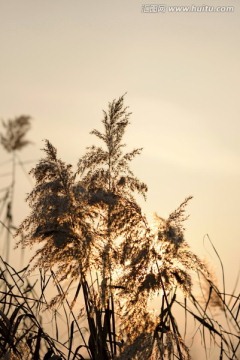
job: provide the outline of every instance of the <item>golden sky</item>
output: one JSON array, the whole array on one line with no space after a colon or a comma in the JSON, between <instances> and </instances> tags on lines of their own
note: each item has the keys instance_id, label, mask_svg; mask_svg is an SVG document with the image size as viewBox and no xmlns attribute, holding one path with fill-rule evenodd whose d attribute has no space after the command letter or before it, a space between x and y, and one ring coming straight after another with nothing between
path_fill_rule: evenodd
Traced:
<instances>
[{"instance_id":1,"label":"golden sky","mask_svg":"<svg viewBox=\"0 0 240 360\"><path fill-rule=\"evenodd\" d=\"M71 163L75 164L87 145L92 145L96 139L88 134L92 129L101 127L102 109L106 107L108 102L126 92L126 103L132 112L131 124L125 138L129 148L144 147L143 153L133 164L136 175L149 185L149 195L145 208L147 212L157 211L159 215L165 217L172 211L189 195L195 196L188 208L191 216L187 223L186 237L193 248L205 255L211 248L203 243L204 234L209 234L223 260L228 278L234 280L239 268L240 232L240 103L239 98L240 76L240 6L237 0L208 0L204 5L214 6L234 6L234 12L178 12L152 13L142 12L142 6L150 2L131 0L103 0L99 1L65 0L0 0L0 77L1 119L7 119L22 114L30 114L34 119L33 128L29 137L35 142L21 154L22 160L39 158L43 139L47 138L57 147L62 158ZM19 200L15 203L18 221L22 219L23 213L27 214L27 207L17 207L31 187L23 175L19 174ZM171 0L165 2L165 6L196 5L202 6L204 2ZM8 157L0 148L0 162ZM212 260L217 263L216 256Z\"/></svg>"}]
</instances>

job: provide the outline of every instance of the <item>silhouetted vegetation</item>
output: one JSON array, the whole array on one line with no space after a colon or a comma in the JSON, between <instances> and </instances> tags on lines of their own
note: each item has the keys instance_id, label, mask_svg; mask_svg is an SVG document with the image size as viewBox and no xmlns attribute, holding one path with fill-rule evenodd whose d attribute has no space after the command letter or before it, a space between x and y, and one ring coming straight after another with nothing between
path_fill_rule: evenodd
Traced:
<instances>
[{"instance_id":1,"label":"silhouetted vegetation","mask_svg":"<svg viewBox=\"0 0 240 360\"><path fill-rule=\"evenodd\" d=\"M191 359L189 346L186 336L190 319L195 323L195 337L200 336L207 360L209 343L218 350L218 359L236 359L240 342L239 331L239 295L229 294L217 287L214 277L206 264L191 250L184 237L185 210L190 197L186 198L180 206L165 219L155 214L155 225L151 225L137 201L139 195L146 199L147 186L135 176L130 167L131 161L140 154L142 149L135 149L126 153L123 138L129 122L130 114L122 97L109 103L108 110L103 112L102 131L94 129L91 133L96 137L99 144L88 147L78 163L76 172L58 157L57 150L49 141L45 141L44 156L31 171L35 184L27 199L31 212L16 231L17 245L22 248L35 247L35 252L28 266L19 272L9 265L9 249L0 261L0 359L90 359L94 360L127 359L152 360ZM3 148L12 154L12 180L10 186L3 190L1 220L1 239L9 247L9 238L16 229L12 219L12 206L15 178L16 153L29 143L24 137L30 128L30 117L22 116L4 123L5 133L0 135ZM32 275L38 273L36 282L32 284L29 280ZM150 308L154 302L155 312ZM184 321L178 316L182 312ZM216 308L220 315L215 315Z\"/></svg>"}]
</instances>

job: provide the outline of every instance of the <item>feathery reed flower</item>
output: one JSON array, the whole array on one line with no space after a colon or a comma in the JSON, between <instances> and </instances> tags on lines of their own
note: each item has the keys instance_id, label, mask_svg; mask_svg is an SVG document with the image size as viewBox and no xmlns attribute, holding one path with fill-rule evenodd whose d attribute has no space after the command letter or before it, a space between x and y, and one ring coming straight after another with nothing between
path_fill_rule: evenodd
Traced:
<instances>
[{"instance_id":1,"label":"feathery reed flower","mask_svg":"<svg viewBox=\"0 0 240 360\"><path fill-rule=\"evenodd\" d=\"M1 133L0 134L0 142L3 146L7 152L12 152L16 150L20 150L30 143L30 141L26 140L25 137L31 126L31 117L24 115L22 115L15 118L16 119L11 119L6 122L2 120L2 124L5 129L5 135Z\"/></svg>"}]
</instances>

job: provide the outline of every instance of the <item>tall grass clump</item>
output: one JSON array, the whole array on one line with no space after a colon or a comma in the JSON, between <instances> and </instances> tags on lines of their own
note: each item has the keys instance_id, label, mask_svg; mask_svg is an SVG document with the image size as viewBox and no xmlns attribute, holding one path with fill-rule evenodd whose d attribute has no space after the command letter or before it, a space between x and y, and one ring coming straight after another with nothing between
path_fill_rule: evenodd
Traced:
<instances>
[{"instance_id":1,"label":"tall grass clump","mask_svg":"<svg viewBox=\"0 0 240 360\"><path fill-rule=\"evenodd\" d=\"M146 199L147 185L136 177L130 167L131 161L141 153L141 148L125 151L123 139L131 115L124 105L124 95L108 104L108 110L103 112L102 129L92 131L99 145L90 146L79 160L76 171L58 157L57 150L49 141L45 140L44 156L31 171L35 184L27 199L31 212L17 229L18 245L24 248L37 248L25 272L26 280L39 270L38 290L30 300L20 286L13 285L21 295L15 293L9 301L14 310L8 314L3 310L3 322L20 307L28 321L22 328L21 341L7 343L16 358L21 352L21 347L25 346L31 359L49 358L105 360L116 359L162 360L167 359L191 359L189 343L187 337L189 317L195 324L196 333L200 334L207 359L209 355L208 348L212 343L217 350L217 359L236 359L239 345L239 296L220 291L209 268L191 249L184 238L185 209L191 197L186 198L180 206L165 219L155 214L155 225L151 226L138 203L139 195ZM53 326L50 336L44 321L39 320L51 316ZM35 334L30 346L28 340L28 331ZM19 296L24 305L14 305ZM217 308L222 315L217 317L213 310ZM5 290L3 305L10 290ZM183 314L183 326L179 319L179 313ZM21 275L11 273L14 279ZM155 312L150 308L154 301ZM10 266L4 262L5 270ZM3 284L8 281L3 277Z\"/></svg>"}]
</instances>

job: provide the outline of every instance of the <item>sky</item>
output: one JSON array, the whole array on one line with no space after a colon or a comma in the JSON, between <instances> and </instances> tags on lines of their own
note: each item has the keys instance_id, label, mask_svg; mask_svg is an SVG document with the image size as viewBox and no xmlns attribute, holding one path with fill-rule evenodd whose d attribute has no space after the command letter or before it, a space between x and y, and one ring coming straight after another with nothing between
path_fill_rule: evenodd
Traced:
<instances>
[{"instance_id":1,"label":"sky","mask_svg":"<svg viewBox=\"0 0 240 360\"><path fill-rule=\"evenodd\" d=\"M187 209L190 216L186 224L186 238L193 249L202 256L207 256L219 273L219 263L204 235L209 235L223 261L229 286L233 287L239 268L240 216L240 108L239 95L240 73L240 6L238 1L230 0L186 1L165 1L165 12L150 13L144 1L108 0L96 1L66 0L0 0L0 91L1 107L0 118L6 120L22 114L30 115L33 119L33 125L28 137L34 142L19 154L24 161L31 161L25 168L30 169L40 157L44 139L49 139L57 149L62 159L75 165L86 147L95 143L95 138L88 133L94 128L101 129L102 109L106 109L108 102L126 93L125 102L132 112L130 125L125 138L128 148L144 147L142 153L134 162L132 167L138 177L149 186L148 200L143 206L147 214L155 212L166 218L189 194L194 197ZM15 205L15 219L18 224L30 211L23 200L33 187L19 167ZM169 6L193 6L233 6L233 12L190 11L170 11ZM0 148L0 173L7 173L8 163L3 163L10 157ZM2 186L9 179L3 175L0 179Z\"/></svg>"}]
</instances>

